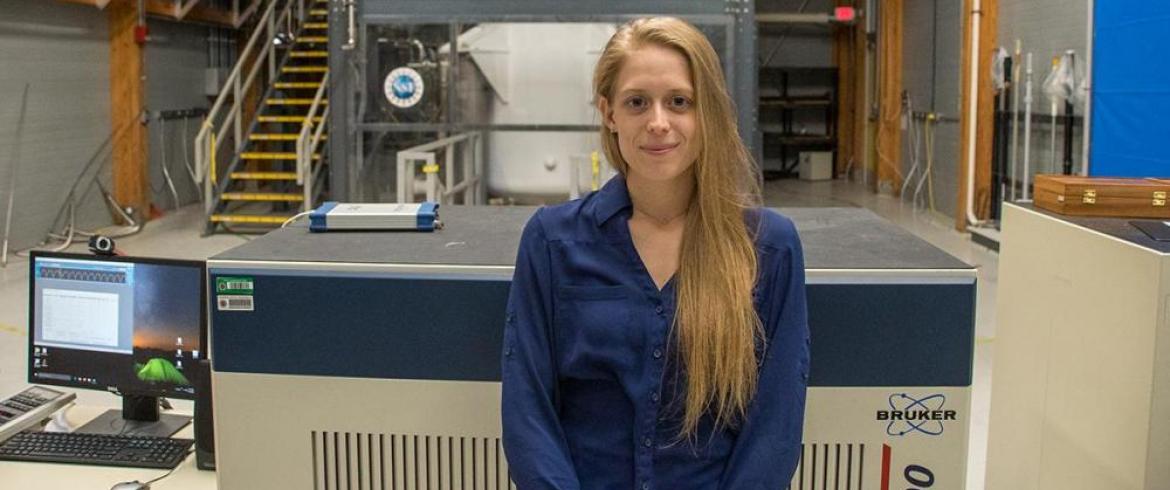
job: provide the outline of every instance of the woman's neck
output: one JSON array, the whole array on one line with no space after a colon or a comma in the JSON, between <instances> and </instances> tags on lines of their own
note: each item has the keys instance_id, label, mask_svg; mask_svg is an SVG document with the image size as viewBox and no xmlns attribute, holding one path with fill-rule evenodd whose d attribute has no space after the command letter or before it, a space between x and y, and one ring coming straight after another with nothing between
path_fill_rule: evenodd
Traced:
<instances>
[{"instance_id":1,"label":"woman's neck","mask_svg":"<svg viewBox=\"0 0 1170 490\"><path fill-rule=\"evenodd\" d=\"M627 188L635 214L643 216L658 224L663 225L673 222L679 218L685 216L694 193L695 185L692 170L688 171L676 178L668 181L651 181L639 178L631 173L627 178Z\"/></svg>"}]
</instances>

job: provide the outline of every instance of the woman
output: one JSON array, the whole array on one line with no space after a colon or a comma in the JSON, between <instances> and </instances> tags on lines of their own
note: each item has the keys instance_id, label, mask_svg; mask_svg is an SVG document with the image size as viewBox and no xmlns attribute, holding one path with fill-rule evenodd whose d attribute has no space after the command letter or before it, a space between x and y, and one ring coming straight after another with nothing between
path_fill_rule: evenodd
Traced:
<instances>
[{"instance_id":1,"label":"woman","mask_svg":"<svg viewBox=\"0 0 1170 490\"><path fill-rule=\"evenodd\" d=\"M802 249L790 220L759 208L760 192L753 163L738 136L734 114L716 54L704 36L691 25L673 18L650 18L623 25L609 41L595 69L594 87L604 150L620 174L587 198L538 210L523 231L508 308L503 354L503 441L513 480L520 489L780 489L788 485L799 457L808 364L808 345Z\"/></svg>"}]
</instances>

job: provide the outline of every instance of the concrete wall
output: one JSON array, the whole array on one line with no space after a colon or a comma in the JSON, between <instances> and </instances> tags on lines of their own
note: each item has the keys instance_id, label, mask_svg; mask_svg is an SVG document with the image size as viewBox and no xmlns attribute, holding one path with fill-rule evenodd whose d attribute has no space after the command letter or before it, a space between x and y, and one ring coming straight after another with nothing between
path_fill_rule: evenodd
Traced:
<instances>
[{"instance_id":1,"label":"concrete wall","mask_svg":"<svg viewBox=\"0 0 1170 490\"><path fill-rule=\"evenodd\" d=\"M960 134L958 121L961 111L961 71L962 21L961 2L954 0L927 0L916 2L906 2L905 7L903 52L904 66L903 88L909 97L911 108L915 113L932 112L940 114L943 118L933 125L934 141L934 159L930 174L933 185L934 207L938 212L954 216L960 166ZM925 134L925 126L920 120L917 124L917 135L913 138L908 123L903 133L902 174L910 178L905 199L910 200L921 182L921 202L929 204L926 182L920 180L927 166ZM910 156L910 147L915 138L918 144L919 165L912 175L913 162Z\"/></svg>"},{"instance_id":2,"label":"concrete wall","mask_svg":"<svg viewBox=\"0 0 1170 490\"><path fill-rule=\"evenodd\" d=\"M20 133L18 166L9 249L28 248L43 239L64 202L70 187L90 158L110 134L108 40L106 16L94 8L51 1L0 0L0 88L0 205L6 210L16 157L16 133ZM111 220L95 187L82 187L78 190L86 193L77 214L78 227L91 228L109 224ZM29 92L23 122L19 124L23 95L26 85ZM100 169L104 183L109 181L109 165Z\"/></svg>"},{"instance_id":3,"label":"concrete wall","mask_svg":"<svg viewBox=\"0 0 1170 490\"><path fill-rule=\"evenodd\" d=\"M944 117L935 127L935 145L933 175L935 209L952 217L959 211L956 204L960 172L965 171L958 120L965 108L961 107L962 71L969 68L960 65L964 14L961 0L924 0L905 4L904 86L916 112L933 110ZM1051 56L1073 48L1082 62L1087 48L1086 26L1089 2L1082 0L999 0L998 43L1013 52L1015 39L1021 39L1024 52L1033 51L1035 59L1034 89L1035 99L1034 111L1048 115L1049 104L1040 89L1049 68ZM1031 148L1033 173L1059 171L1059 160L1054 168L1050 150L1050 125L1042 118L1034 121ZM903 133L903 174L909 173L912 165L909 155L910 133ZM1081 162L1081 130L1077 128L1074 142L1074 162ZM920 153L925 166L925 145L920 140ZM1083 114L1083 106L1078 106L1077 114ZM1023 153L1021 133L1019 153ZM1061 147L1058 139L1058 154Z\"/></svg>"},{"instance_id":4,"label":"concrete wall","mask_svg":"<svg viewBox=\"0 0 1170 490\"><path fill-rule=\"evenodd\" d=\"M1078 64L1084 63L1088 50L1087 22L1090 2L1085 0L1000 0L999 11L999 44L1014 53L1015 40L1020 39L1023 53L1032 52L1034 60L1034 92L1035 98L1033 110L1047 116L1052 111L1050 102L1042 92L1042 85L1051 68L1051 58L1069 50L1075 51ZM1059 172L1063 156L1063 127L1058 127L1057 142L1057 155L1053 156L1051 152L1051 132L1050 117L1045 117L1040 121L1034 121L1031 152L1033 173L1048 173ZM1079 169L1083 158L1080 124L1074 134L1073 150L1074 170ZM1075 113L1079 116L1084 116L1084 104L1078 104Z\"/></svg>"},{"instance_id":5,"label":"concrete wall","mask_svg":"<svg viewBox=\"0 0 1170 490\"><path fill-rule=\"evenodd\" d=\"M208 27L159 21L150 21L152 40L146 50L147 93L146 98L148 109L153 115L165 111L184 110L194 108L209 108L214 100L204 95L204 73L209 61L207 46ZM162 166L166 165L178 195L180 206L199 201L199 191L190 178L186 165L194 165L193 141L203 119L173 120L162 121L154 117L149 126L150 181L152 201L159 209L170 210L175 207L175 200L166 182Z\"/></svg>"},{"instance_id":6,"label":"concrete wall","mask_svg":"<svg viewBox=\"0 0 1170 490\"><path fill-rule=\"evenodd\" d=\"M107 14L92 7L53 1L0 0L0 79L0 235L14 173L16 181L10 250L36 246L52 228L72 185L110 135L109 55ZM207 28L150 20L153 39L145 51L147 109L152 112L210 106L203 92L203 70L207 63ZM149 124L150 169L153 201L163 210L175 207L162 176L163 136L166 140L167 162L182 205L197 201L196 191L184 167L183 138L188 156L201 120L191 119L184 134L181 121L168 122L165 128L156 120ZM108 147L84 175L78 190L77 227L90 230L113 223L92 177L96 174L104 185L110 186L111 164ZM19 123L25 85L29 88L23 123ZM65 223L56 221L58 230Z\"/></svg>"}]
</instances>

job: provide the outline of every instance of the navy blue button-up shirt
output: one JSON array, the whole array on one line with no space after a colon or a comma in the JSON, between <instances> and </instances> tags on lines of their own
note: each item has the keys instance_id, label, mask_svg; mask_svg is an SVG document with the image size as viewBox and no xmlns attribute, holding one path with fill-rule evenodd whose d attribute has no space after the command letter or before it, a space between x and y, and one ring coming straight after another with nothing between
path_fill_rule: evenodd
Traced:
<instances>
[{"instance_id":1,"label":"navy blue button-up shirt","mask_svg":"<svg viewBox=\"0 0 1170 490\"><path fill-rule=\"evenodd\" d=\"M659 291L637 253L627 227L632 208L624 180L619 176L583 199L538 210L524 228L508 304L502 361L503 383L502 420L504 445L512 477L520 490L551 489L781 489L787 487L799 459L809 355L802 247L791 220L768 210L752 210L745 219L753 231L760 267L754 301L764 329L758 390L743 421L737 427L714 430L713 417L703 417L695 440L677 440L683 412L679 398L685 386L679 374L670 335L675 307L674 279Z\"/></svg>"}]
</instances>

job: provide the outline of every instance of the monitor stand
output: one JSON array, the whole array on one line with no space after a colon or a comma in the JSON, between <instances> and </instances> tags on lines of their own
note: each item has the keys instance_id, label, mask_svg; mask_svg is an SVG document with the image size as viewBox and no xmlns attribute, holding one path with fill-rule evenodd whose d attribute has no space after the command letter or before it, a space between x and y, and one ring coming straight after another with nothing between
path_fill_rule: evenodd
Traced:
<instances>
[{"instance_id":1,"label":"monitor stand","mask_svg":"<svg viewBox=\"0 0 1170 490\"><path fill-rule=\"evenodd\" d=\"M109 410L75 431L81 433L164 437L170 437L192 421L192 417L159 413L159 401L157 397L149 396L127 395L122 395L123 406L122 410Z\"/></svg>"}]
</instances>

